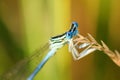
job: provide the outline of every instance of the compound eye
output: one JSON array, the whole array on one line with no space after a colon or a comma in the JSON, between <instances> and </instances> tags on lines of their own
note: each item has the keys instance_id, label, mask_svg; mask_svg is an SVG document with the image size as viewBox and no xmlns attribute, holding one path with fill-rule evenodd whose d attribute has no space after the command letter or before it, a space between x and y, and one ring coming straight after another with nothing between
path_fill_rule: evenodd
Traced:
<instances>
[{"instance_id":1,"label":"compound eye","mask_svg":"<svg viewBox=\"0 0 120 80\"><path fill-rule=\"evenodd\" d=\"M72 38L71 33L72 32L67 32L67 38L70 38L68 39Z\"/></svg>"},{"instance_id":2,"label":"compound eye","mask_svg":"<svg viewBox=\"0 0 120 80\"><path fill-rule=\"evenodd\" d=\"M66 35L70 36L71 34L71 32L67 32L69 33Z\"/></svg>"},{"instance_id":3,"label":"compound eye","mask_svg":"<svg viewBox=\"0 0 120 80\"><path fill-rule=\"evenodd\" d=\"M68 36L70 36L70 32L68 32Z\"/></svg>"},{"instance_id":4,"label":"compound eye","mask_svg":"<svg viewBox=\"0 0 120 80\"><path fill-rule=\"evenodd\" d=\"M78 23L76 22L72 22L72 25L74 25L74 27L78 27Z\"/></svg>"}]
</instances>

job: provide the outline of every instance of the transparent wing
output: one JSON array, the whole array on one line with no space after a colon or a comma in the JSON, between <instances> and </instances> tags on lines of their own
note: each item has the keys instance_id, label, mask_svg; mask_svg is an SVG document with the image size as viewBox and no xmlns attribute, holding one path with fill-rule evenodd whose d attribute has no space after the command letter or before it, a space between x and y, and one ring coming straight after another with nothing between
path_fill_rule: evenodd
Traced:
<instances>
[{"instance_id":1,"label":"transparent wing","mask_svg":"<svg viewBox=\"0 0 120 80\"><path fill-rule=\"evenodd\" d=\"M42 47L43 48L37 49L37 50L33 52L33 55L24 59L20 61L7 72L3 74L1 78L0 79L1 80L26 80L27 78L32 72L35 68L36 66L37 68L37 65L41 62L42 58L44 55L43 53L47 53L47 52L49 49L49 43L48 43L46 44ZM32 66L33 67L30 66L31 64Z\"/></svg>"}]
</instances>

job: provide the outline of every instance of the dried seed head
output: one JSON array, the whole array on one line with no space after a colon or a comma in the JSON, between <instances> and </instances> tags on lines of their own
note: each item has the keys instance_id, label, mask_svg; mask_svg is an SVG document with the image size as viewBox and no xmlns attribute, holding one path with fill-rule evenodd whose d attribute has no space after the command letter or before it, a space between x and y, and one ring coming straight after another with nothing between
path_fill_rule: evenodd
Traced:
<instances>
[{"instance_id":1,"label":"dried seed head","mask_svg":"<svg viewBox=\"0 0 120 80\"><path fill-rule=\"evenodd\" d=\"M85 44L91 45L91 48L94 48L92 49L88 49L87 53L88 51L90 53L96 50L102 51L112 59L114 63L118 65L119 67L120 65L120 54L116 49L115 52L111 51L105 43L101 40L102 45L99 44L94 38L93 36L92 38L92 35L88 33L88 37L85 37L79 34L78 33L78 38L77 38L72 41L76 41L76 43L78 43L73 45L77 45L80 43L84 44L83 45L79 45L80 46L80 49L85 46L87 45ZM83 55L84 55L84 54L83 53Z\"/></svg>"}]
</instances>

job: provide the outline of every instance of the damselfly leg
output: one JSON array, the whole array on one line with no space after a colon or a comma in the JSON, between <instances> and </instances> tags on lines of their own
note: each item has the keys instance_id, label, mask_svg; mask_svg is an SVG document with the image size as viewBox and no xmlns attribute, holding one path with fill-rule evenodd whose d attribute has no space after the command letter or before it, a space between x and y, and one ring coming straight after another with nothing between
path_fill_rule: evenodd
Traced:
<instances>
[{"instance_id":1,"label":"damselfly leg","mask_svg":"<svg viewBox=\"0 0 120 80\"><path fill-rule=\"evenodd\" d=\"M87 37L85 37L79 34L76 35L79 36L72 39L71 40L69 45L69 49L71 53L72 51L72 55L74 59L74 60L78 60L93 52L97 50L101 50L102 46L98 44L94 38L93 38L89 33ZM83 50L79 52L80 49L84 49Z\"/></svg>"},{"instance_id":2,"label":"damselfly leg","mask_svg":"<svg viewBox=\"0 0 120 80\"><path fill-rule=\"evenodd\" d=\"M107 55L109 56L107 57L110 57L113 61L113 62L119 66L120 66L120 54L116 49L114 52L110 50L106 44L102 41L101 40L102 45L100 45L89 33L87 37L85 37L79 34L76 35L79 37L71 39L72 40L68 42L70 42L69 47L69 51L72 52L72 55L75 60L78 60L93 52L97 50L102 51ZM81 49L84 48L81 52L78 51Z\"/></svg>"},{"instance_id":3,"label":"damselfly leg","mask_svg":"<svg viewBox=\"0 0 120 80\"><path fill-rule=\"evenodd\" d=\"M96 48L92 48L92 45L94 44L88 43L83 43L79 41L80 42L73 42L75 41L71 39L69 46L69 50L72 54L74 60L78 60L82 58L87 55L96 50ZM79 50L80 49L81 49L84 48L80 53ZM80 45L78 44L81 43Z\"/></svg>"}]
</instances>

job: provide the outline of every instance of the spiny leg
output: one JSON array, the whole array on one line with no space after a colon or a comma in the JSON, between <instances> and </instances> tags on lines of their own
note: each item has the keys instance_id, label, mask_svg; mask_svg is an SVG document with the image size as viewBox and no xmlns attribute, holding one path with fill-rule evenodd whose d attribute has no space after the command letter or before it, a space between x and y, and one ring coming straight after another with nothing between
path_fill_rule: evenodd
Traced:
<instances>
[{"instance_id":1,"label":"spiny leg","mask_svg":"<svg viewBox=\"0 0 120 80\"><path fill-rule=\"evenodd\" d=\"M88 45L81 47L84 48L85 46L86 48L84 49L86 50L84 50L80 53L79 54L78 50L74 47L78 45L78 43L74 45L72 39L69 46L70 48L71 53L72 51L72 55L74 59L74 60L78 60L91 53L96 50L96 48L92 48L92 45L94 44L88 44ZM80 44L80 46L81 46L81 45ZM86 46L87 46L89 47L87 47Z\"/></svg>"}]
</instances>

